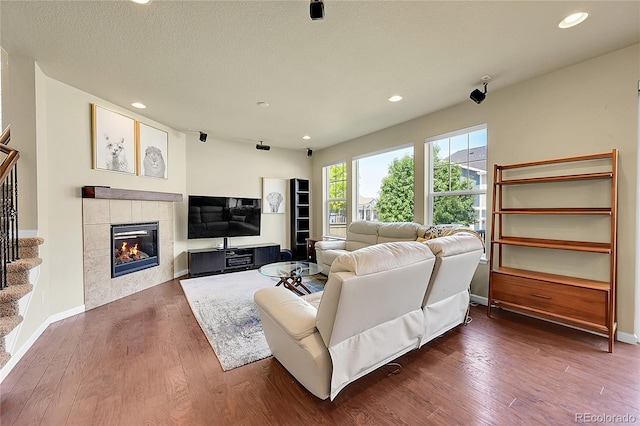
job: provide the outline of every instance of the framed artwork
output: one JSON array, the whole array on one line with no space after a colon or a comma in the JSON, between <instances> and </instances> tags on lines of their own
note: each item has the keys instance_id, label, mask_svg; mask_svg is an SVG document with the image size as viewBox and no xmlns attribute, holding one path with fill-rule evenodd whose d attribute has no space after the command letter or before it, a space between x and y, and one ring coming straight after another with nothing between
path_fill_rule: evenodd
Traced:
<instances>
[{"instance_id":1,"label":"framed artwork","mask_svg":"<svg viewBox=\"0 0 640 426\"><path fill-rule=\"evenodd\" d=\"M138 175L150 177L168 179L168 174L167 168L168 160L168 134L164 131L150 126L140 122L136 122L137 126L138 154Z\"/></svg>"},{"instance_id":2,"label":"framed artwork","mask_svg":"<svg viewBox=\"0 0 640 426\"><path fill-rule=\"evenodd\" d=\"M286 198L286 180L284 179L263 178L263 201L262 214L285 214Z\"/></svg>"},{"instance_id":3,"label":"framed artwork","mask_svg":"<svg viewBox=\"0 0 640 426\"><path fill-rule=\"evenodd\" d=\"M95 104L91 104L92 108L92 132L93 154L93 169L106 170L126 173L135 174L136 170L136 161L135 120L126 116L107 109Z\"/></svg>"}]
</instances>

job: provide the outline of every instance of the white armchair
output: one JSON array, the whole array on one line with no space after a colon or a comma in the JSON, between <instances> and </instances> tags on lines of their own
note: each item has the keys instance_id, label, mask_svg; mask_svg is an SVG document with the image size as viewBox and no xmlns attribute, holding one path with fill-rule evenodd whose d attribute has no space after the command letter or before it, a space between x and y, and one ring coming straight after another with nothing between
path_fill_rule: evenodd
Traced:
<instances>
[{"instance_id":1,"label":"white armchair","mask_svg":"<svg viewBox=\"0 0 640 426\"><path fill-rule=\"evenodd\" d=\"M282 287L265 288L255 293L255 301L259 310L266 338L273 355L302 385L320 399L333 398L348 384L413 349L419 347L425 328L422 306L436 258L426 245L416 242L377 244L339 256L332 264L329 276L323 292L300 298Z\"/></svg>"}]
</instances>

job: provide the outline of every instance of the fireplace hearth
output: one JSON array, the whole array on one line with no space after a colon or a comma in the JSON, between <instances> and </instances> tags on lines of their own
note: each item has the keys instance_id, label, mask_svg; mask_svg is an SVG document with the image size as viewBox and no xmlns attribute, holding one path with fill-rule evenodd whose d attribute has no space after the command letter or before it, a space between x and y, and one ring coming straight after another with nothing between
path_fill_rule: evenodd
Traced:
<instances>
[{"instance_id":1,"label":"fireplace hearth","mask_svg":"<svg viewBox=\"0 0 640 426\"><path fill-rule=\"evenodd\" d=\"M139 223L111 225L112 255L112 278L128 274L159 265L158 226L158 222L151 222L149 223Z\"/></svg>"}]
</instances>

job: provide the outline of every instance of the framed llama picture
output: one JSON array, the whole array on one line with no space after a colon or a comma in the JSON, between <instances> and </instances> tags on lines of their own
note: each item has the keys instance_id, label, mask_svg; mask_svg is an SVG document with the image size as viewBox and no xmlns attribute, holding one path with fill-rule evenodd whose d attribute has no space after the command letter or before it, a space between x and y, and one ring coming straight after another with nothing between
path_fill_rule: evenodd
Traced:
<instances>
[{"instance_id":1,"label":"framed llama picture","mask_svg":"<svg viewBox=\"0 0 640 426\"><path fill-rule=\"evenodd\" d=\"M263 201L262 214L281 214L285 213L286 199L286 180L284 179L263 178Z\"/></svg>"},{"instance_id":2,"label":"framed llama picture","mask_svg":"<svg viewBox=\"0 0 640 426\"><path fill-rule=\"evenodd\" d=\"M132 174L136 173L136 163L135 120L129 117L102 107L91 103L92 117L93 169L113 171Z\"/></svg>"},{"instance_id":3,"label":"framed llama picture","mask_svg":"<svg viewBox=\"0 0 640 426\"><path fill-rule=\"evenodd\" d=\"M140 122L136 122L138 146L138 167L137 165L138 175L150 177L168 179L167 171L168 159L168 134L164 131L150 126Z\"/></svg>"}]
</instances>

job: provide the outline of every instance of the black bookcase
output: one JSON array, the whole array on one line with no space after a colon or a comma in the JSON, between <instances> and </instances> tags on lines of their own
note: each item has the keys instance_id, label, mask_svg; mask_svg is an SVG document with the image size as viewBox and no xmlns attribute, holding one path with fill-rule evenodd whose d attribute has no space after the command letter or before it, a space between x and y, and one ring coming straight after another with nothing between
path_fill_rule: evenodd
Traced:
<instances>
[{"instance_id":1,"label":"black bookcase","mask_svg":"<svg viewBox=\"0 0 640 426\"><path fill-rule=\"evenodd\" d=\"M307 258L307 240L310 236L310 183L308 179L290 179L291 215L291 249L293 254L293 258L298 260Z\"/></svg>"}]
</instances>

